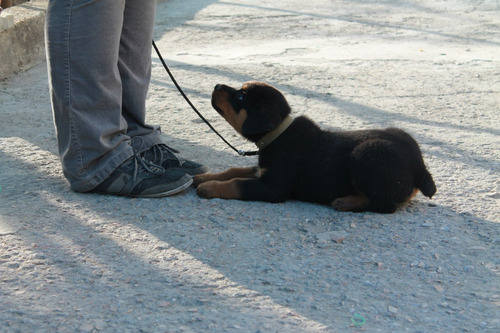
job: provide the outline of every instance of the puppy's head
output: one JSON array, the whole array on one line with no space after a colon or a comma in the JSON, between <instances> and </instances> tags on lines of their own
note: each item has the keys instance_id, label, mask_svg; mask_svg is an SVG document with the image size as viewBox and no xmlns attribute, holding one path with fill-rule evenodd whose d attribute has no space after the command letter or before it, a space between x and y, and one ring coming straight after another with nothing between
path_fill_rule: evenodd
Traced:
<instances>
[{"instance_id":1,"label":"puppy's head","mask_svg":"<svg viewBox=\"0 0 500 333\"><path fill-rule=\"evenodd\" d=\"M240 134L251 141L256 142L269 132L277 128L285 117L290 113L291 109L283 95L276 88L264 83L252 81L245 83L240 90L225 85L217 84L212 94L212 105L217 112Z\"/></svg>"}]
</instances>

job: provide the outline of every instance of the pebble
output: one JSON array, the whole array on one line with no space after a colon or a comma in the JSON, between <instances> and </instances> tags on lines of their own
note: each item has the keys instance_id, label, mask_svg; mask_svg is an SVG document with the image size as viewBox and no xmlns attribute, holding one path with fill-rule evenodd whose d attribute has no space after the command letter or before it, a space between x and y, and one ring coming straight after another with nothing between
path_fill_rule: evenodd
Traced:
<instances>
[{"instance_id":1,"label":"pebble","mask_svg":"<svg viewBox=\"0 0 500 333\"><path fill-rule=\"evenodd\" d=\"M80 325L80 331L83 332L92 332L95 328L95 326L93 324L89 323L85 324L84 323L81 327Z\"/></svg>"},{"instance_id":2,"label":"pebble","mask_svg":"<svg viewBox=\"0 0 500 333\"><path fill-rule=\"evenodd\" d=\"M487 195L487 196L491 198L498 199L500 199L500 192L492 192Z\"/></svg>"},{"instance_id":3,"label":"pebble","mask_svg":"<svg viewBox=\"0 0 500 333\"><path fill-rule=\"evenodd\" d=\"M426 250L424 249L430 244L426 243L428 242L422 241L420 242L419 243L418 248L422 250Z\"/></svg>"},{"instance_id":4,"label":"pebble","mask_svg":"<svg viewBox=\"0 0 500 333\"><path fill-rule=\"evenodd\" d=\"M444 290L445 289L441 286L439 285L435 285L433 286L437 292L443 292Z\"/></svg>"},{"instance_id":5,"label":"pebble","mask_svg":"<svg viewBox=\"0 0 500 333\"><path fill-rule=\"evenodd\" d=\"M415 261L411 263L410 266L411 267L426 268L427 266L424 262L420 261L421 262L417 261Z\"/></svg>"},{"instance_id":6,"label":"pebble","mask_svg":"<svg viewBox=\"0 0 500 333\"><path fill-rule=\"evenodd\" d=\"M388 306L388 311L391 313L396 314L398 313L398 309L397 308L392 306Z\"/></svg>"},{"instance_id":7,"label":"pebble","mask_svg":"<svg viewBox=\"0 0 500 333\"><path fill-rule=\"evenodd\" d=\"M474 270L476 268L472 265L467 265L464 267L464 271L466 272L470 272Z\"/></svg>"},{"instance_id":8,"label":"pebble","mask_svg":"<svg viewBox=\"0 0 500 333\"><path fill-rule=\"evenodd\" d=\"M349 234L347 232L343 231L328 231L330 232L326 232L320 233L315 235L315 239L319 242L326 242L333 241L339 243L343 241Z\"/></svg>"},{"instance_id":9,"label":"pebble","mask_svg":"<svg viewBox=\"0 0 500 333\"><path fill-rule=\"evenodd\" d=\"M482 246L473 246L469 247L470 250L477 251L486 251L487 249L486 247Z\"/></svg>"}]
</instances>

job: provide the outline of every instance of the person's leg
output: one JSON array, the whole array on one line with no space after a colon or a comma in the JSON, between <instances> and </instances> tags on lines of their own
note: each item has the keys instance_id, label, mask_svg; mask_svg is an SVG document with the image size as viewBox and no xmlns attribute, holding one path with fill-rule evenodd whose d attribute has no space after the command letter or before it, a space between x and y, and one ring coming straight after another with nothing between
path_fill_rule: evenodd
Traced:
<instances>
[{"instance_id":1,"label":"person's leg","mask_svg":"<svg viewBox=\"0 0 500 333\"><path fill-rule=\"evenodd\" d=\"M143 152L142 156L146 159L165 168L167 172L181 174L188 174L192 175L202 173L208 170L205 166L195 162L183 159L176 155L177 151L163 144L160 134L160 126L154 126L146 124L146 100L151 74L151 57L153 30L156 6L156 1L129 1L125 3L124 21L120 45L119 61L118 66L122 82L123 92L123 98L122 113L128 124L127 134L133 138L140 138L140 140L134 140L134 146L138 151Z\"/></svg>"},{"instance_id":2,"label":"person's leg","mask_svg":"<svg viewBox=\"0 0 500 333\"><path fill-rule=\"evenodd\" d=\"M46 21L46 41L50 88L59 149L64 174L70 183L73 190L83 192L91 190L106 179L119 165L133 155L133 150L130 144L130 138L127 134L127 123L122 116L122 85L118 65L118 57L123 24L123 16L126 0L102 0L98 1L80 0L71 1L54 0L49 2Z\"/></svg>"},{"instance_id":3,"label":"person's leg","mask_svg":"<svg viewBox=\"0 0 500 333\"><path fill-rule=\"evenodd\" d=\"M151 55L153 31L156 8L156 0L145 1L125 0L124 19L121 35L119 52L118 67L122 84L122 114L128 125L127 134L131 137L140 137L141 146L136 148L142 151L147 149L156 144L161 143L160 132L160 127L146 124L146 101L151 75Z\"/></svg>"}]
</instances>

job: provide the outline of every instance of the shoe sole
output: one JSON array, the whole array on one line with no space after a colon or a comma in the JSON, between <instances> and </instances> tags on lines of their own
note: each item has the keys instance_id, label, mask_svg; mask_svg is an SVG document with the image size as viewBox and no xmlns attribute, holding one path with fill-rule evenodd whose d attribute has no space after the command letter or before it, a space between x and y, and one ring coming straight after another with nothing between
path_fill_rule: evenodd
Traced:
<instances>
[{"instance_id":1,"label":"shoe sole","mask_svg":"<svg viewBox=\"0 0 500 333\"><path fill-rule=\"evenodd\" d=\"M193 178L190 178L187 182L176 188L171 190L159 193L150 194L138 195L127 195L129 196L139 198L157 198L171 196L179 193L182 192L191 186L193 182Z\"/></svg>"},{"instance_id":2,"label":"shoe sole","mask_svg":"<svg viewBox=\"0 0 500 333\"><path fill-rule=\"evenodd\" d=\"M170 173L171 172L182 174L187 174L191 176L193 176L205 173L209 171L209 169L208 168L204 166L201 166L197 168L189 168L175 167L171 167L167 169Z\"/></svg>"}]
</instances>

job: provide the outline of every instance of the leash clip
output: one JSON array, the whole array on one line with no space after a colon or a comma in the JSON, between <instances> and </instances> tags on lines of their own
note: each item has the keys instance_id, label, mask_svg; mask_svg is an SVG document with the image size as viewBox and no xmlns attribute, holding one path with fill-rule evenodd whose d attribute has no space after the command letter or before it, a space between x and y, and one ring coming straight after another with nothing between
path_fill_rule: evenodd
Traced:
<instances>
[{"instance_id":1,"label":"leash clip","mask_svg":"<svg viewBox=\"0 0 500 333\"><path fill-rule=\"evenodd\" d=\"M247 152L249 151L238 150L237 153L241 156L253 156L258 155L259 152L257 151L253 151Z\"/></svg>"}]
</instances>

